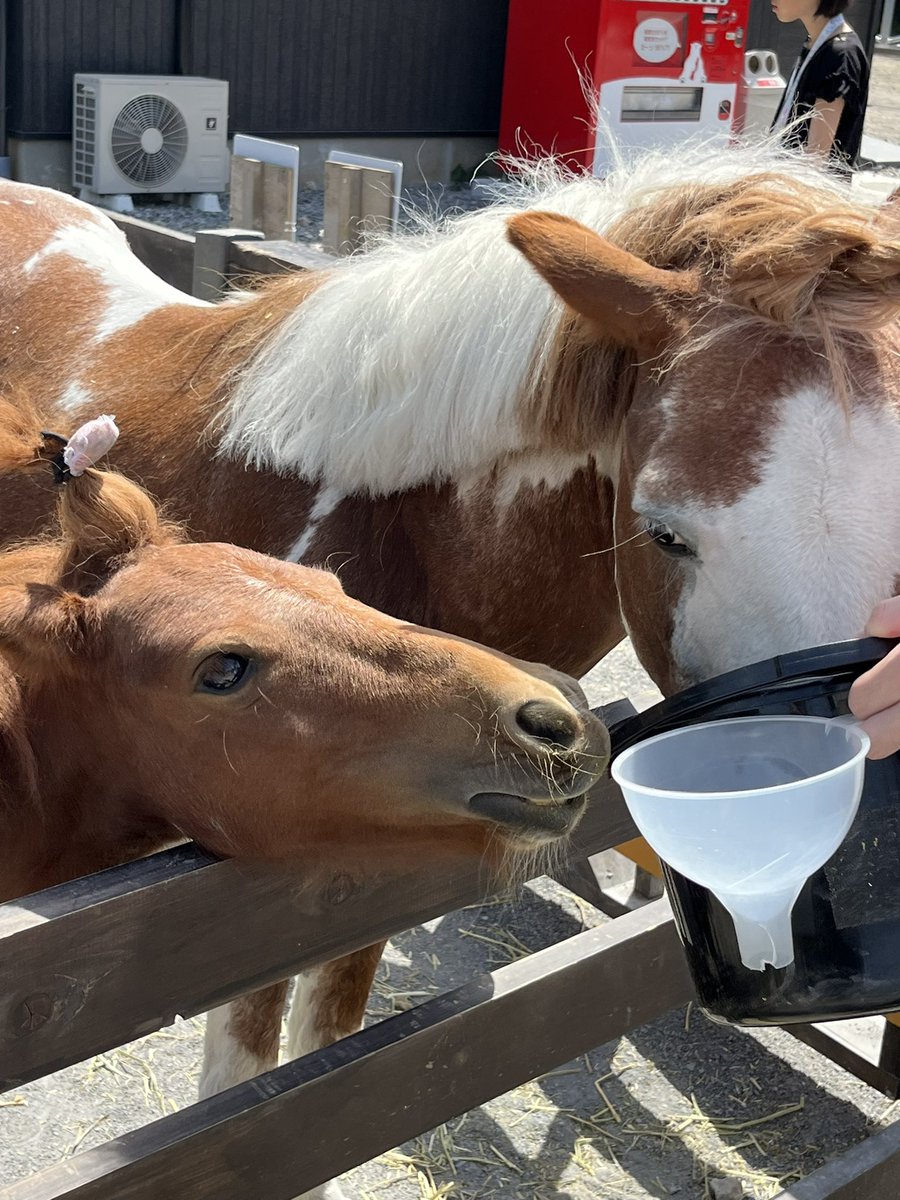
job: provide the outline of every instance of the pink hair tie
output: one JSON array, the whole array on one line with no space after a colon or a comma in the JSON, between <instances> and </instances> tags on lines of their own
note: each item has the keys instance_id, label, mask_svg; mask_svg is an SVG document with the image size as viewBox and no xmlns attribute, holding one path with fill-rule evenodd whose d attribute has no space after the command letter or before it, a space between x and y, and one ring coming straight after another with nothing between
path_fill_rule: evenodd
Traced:
<instances>
[{"instance_id":1,"label":"pink hair tie","mask_svg":"<svg viewBox=\"0 0 900 1200\"><path fill-rule=\"evenodd\" d=\"M63 460L71 476L76 477L80 476L107 454L117 440L119 433L114 416L103 415L80 426L71 436L63 452Z\"/></svg>"}]
</instances>

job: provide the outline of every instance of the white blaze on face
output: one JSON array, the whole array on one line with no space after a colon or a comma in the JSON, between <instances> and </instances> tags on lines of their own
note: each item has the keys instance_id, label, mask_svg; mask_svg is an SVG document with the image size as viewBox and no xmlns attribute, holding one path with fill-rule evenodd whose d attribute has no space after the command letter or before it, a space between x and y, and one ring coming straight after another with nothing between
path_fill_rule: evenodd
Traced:
<instances>
[{"instance_id":1,"label":"white blaze on face","mask_svg":"<svg viewBox=\"0 0 900 1200\"><path fill-rule=\"evenodd\" d=\"M759 481L732 505L706 508L696 504L663 518L696 547L699 561L671 566L688 574L675 613L672 654L685 682L700 680L779 653L860 636L873 604L891 595L900 572L900 415L883 407L856 407L849 415L831 395L807 389L786 398L780 406Z\"/></svg>"}]
</instances>

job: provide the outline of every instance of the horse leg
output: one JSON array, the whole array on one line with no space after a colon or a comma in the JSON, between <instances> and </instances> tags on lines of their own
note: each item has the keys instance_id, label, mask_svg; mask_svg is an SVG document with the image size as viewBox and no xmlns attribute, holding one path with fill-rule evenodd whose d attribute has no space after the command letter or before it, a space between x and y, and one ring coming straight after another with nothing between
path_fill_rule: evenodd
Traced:
<instances>
[{"instance_id":1,"label":"horse leg","mask_svg":"<svg viewBox=\"0 0 900 1200\"><path fill-rule=\"evenodd\" d=\"M281 1027L289 981L283 981L243 996L208 1013L205 1032L204 1057L199 1093L201 1100L277 1066Z\"/></svg>"},{"instance_id":2,"label":"horse leg","mask_svg":"<svg viewBox=\"0 0 900 1200\"><path fill-rule=\"evenodd\" d=\"M287 981L245 995L208 1013L200 1096L201 1100L277 1066L281 1023L288 986ZM288 1053L291 1058L312 1052L356 1031L362 1026L368 996L384 943L379 944L303 972L297 979L288 1022ZM333 1180L304 1194L297 1200L346 1200L338 1185Z\"/></svg>"},{"instance_id":3,"label":"horse leg","mask_svg":"<svg viewBox=\"0 0 900 1200\"><path fill-rule=\"evenodd\" d=\"M203 1099L277 1066L282 1019L289 981L283 981L239 998L210 1012L207 1016L203 1065L199 1093ZM346 1200L336 1183L330 1182L304 1194L296 1200Z\"/></svg>"},{"instance_id":4,"label":"horse leg","mask_svg":"<svg viewBox=\"0 0 900 1200\"><path fill-rule=\"evenodd\" d=\"M287 1041L288 1057L292 1059L322 1048L361 1029L372 982L385 945L383 942L303 972L297 978L289 1012Z\"/></svg>"},{"instance_id":5,"label":"horse leg","mask_svg":"<svg viewBox=\"0 0 900 1200\"><path fill-rule=\"evenodd\" d=\"M297 978L288 1018L288 1057L295 1058L322 1048L341 1038L356 1032L361 1028L372 983L385 943L378 944L301 973ZM347 1200L334 1180L303 1194L298 1200Z\"/></svg>"}]
</instances>

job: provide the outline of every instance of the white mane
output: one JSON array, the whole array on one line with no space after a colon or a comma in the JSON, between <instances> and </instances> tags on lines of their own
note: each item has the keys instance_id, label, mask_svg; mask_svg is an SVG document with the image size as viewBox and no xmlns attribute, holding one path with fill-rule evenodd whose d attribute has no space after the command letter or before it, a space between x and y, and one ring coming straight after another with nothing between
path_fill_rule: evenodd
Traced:
<instances>
[{"instance_id":1,"label":"white mane","mask_svg":"<svg viewBox=\"0 0 900 1200\"><path fill-rule=\"evenodd\" d=\"M365 490L377 494L410 488L427 481L470 480L506 457L527 450L516 409L550 345L561 307L553 292L506 239L506 218L525 208L543 208L568 215L601 232L622 215L675 185L725 183L755 171L780 170L845 195L845 185L824 175L811 162L770 147L730 148L697 145L669 153L656 152L618 168L603 181L567 174L549 161L530 168L518 183L498 186L498 201L487 208L387 240L370 251L337 264L323 284L291 314L241 374L225 414L223 452L255 465L318 480L347 494Z\"/></svg>"}]
</instances>

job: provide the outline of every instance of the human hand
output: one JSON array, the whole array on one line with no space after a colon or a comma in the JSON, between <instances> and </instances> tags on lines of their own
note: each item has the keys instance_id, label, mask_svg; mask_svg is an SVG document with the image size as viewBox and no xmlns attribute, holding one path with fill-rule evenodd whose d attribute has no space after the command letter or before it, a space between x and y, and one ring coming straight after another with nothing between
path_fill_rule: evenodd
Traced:
<instances>
[{"instance_id":1,"label":"human hand","mask_svg":"<svg viewBox=\"0 0 900 1200\"><path fill-rule=\"evenodd\" d=\"M851 687L849 695L849 709L861 722L871 741L870 758L880 759L900 750L900 644L873 667L858 678ZM900 637L900 595L876 605L866 626L865 636L888 637Z\"/></svg>"}]
</instances>

